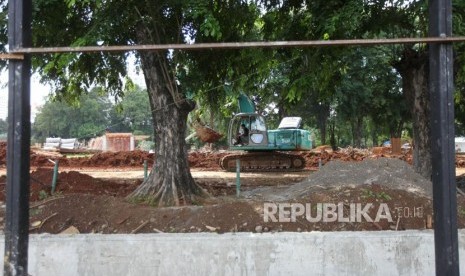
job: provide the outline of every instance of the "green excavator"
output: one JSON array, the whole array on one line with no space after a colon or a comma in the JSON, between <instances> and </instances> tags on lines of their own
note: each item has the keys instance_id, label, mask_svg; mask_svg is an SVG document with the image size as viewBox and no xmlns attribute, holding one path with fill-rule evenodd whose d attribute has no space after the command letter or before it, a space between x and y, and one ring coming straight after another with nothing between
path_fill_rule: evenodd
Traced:
<instances>
[{"instance_id":1,"label":"green excavator","mask_svg":"<svg viewBox=\"0 0 465 276\"><path fill-rule=\"evenodd\" d=\"M293 171L299 171L305 169L305 159L301 156L296 154L288 153L290 151L306 151L312 149L312 140L310 131L301 129L302 118L298 117L284 117L276 130L268 130L266 125L265 118L256 112L254 103L246 95L242 94L238 97L240 113L235 115L230 122L228 132L228 143L230 151L242 151L239 153L226 155L220 160L220 164L223 169L227 171L236 171L236 160L240 160L241 171L251 172L276 171L280 172Z\"/></svg>"}]
</instances>

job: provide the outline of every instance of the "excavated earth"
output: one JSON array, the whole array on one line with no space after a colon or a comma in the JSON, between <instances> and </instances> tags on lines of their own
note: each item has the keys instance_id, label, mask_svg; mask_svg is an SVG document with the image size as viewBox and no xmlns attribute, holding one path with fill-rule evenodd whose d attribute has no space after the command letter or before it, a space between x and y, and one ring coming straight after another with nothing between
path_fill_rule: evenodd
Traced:
<instances>
[{"instance_id":1,"label":"excavated earth","mask_svg":"<svg viewBox=\"0 0 465 276\"><path fill-rule=\"evenodd\" d=\"M424 229L433 227L432 214L431 183L414 172L411 167L411 154L391 155L389 149L377 148L370 150L345 149L335 152L323 148L308 152L301 152L307 163L306 171L299 174L243 174L241 181L241 196L236 198L235 178L229 173L221 172L218 162L227 152L196 151L189 154L189 160L192 171L209 173L208 177L196 176L195 181L211 195L194 205L189 206L162 208L129 202L126 198L142 181L141 177L129 177L130 172L142 171L144 160L153 165L154 155L141 151L109 153L97 153L91 156L70 158L58 153L45 152L35 149L31 150L30 233L49 233L58 234L64 231L76 233L149 233L172 232L219 232L250 231L254 232L299 231L387 230L398 231L406 229ZM309 204L314 212L319 204L340 204L343 215L348 215L354 205L371 206L367 211L368 216L374 218L382 205L388 206L392 219L376 221L324 221L310 222L303 216L297 216L295 222L264 222L265 203L274 205L296 203ZM0 229L3 229L5 200L6 170L6 143L0 143ZM465 226L465 196L458 193L458 221L461 228ZM55 193L51 194L53 163L49 161L59 161L60 168ZM456 167L465 167L465 158L457 156ZM128 177L107 177L111 172L127 173ZM465 187L464 176L457 176L458 188Z\"/></svg>"}]
</instances>

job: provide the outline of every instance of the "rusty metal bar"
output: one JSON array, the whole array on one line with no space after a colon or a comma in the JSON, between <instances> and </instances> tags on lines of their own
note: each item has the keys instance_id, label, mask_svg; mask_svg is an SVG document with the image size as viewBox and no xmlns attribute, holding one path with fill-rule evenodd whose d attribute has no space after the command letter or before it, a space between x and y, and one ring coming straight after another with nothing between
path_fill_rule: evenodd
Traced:
<instances>
[{"instance_id":1,"label":"rusty metal bar","mask_svg":"<svg viewBox=\"0 0 465 276\"><path fill-rule=\"evenodd\" d=\"M22 60L24 59L24 55L22 54L12 54L4 53L0 53L0 59L13 60Z\"/></svg>"},{"instance_id":2,"label":"rusty metal bar","mask_svg":"<svg viewBox=\"0 0 465 276\"><path fill-rule=\"evenodd\" d=\"M215 43L183 44L165 44L143 45L98 46L66 47L59 47L25 48L27 47L13 49L10 53L19 54L41 54L62 53L85 52L114 52L137 51L183 50L221 49L267 48L279 48L302 47L346 46L369 46L378 45L401 44L430 43L442 43L465 42L465 36L458 37L437 37L415 38L370 39L336 40L300 41L275 41L253 42L237 42Z\"/></svg>"}]
</instances>

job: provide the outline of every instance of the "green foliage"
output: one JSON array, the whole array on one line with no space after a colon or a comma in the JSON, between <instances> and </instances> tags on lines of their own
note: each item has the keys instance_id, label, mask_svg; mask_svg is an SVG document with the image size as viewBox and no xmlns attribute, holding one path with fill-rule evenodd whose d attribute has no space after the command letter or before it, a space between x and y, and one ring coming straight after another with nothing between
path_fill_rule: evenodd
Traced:
<instances>
[{"instance_id":1,"label":"green foliage","mask_svg":"<svg viewBox=\"0 0 465 276\"><path fill-rule=\"evenodd\" d=\"M33 133L36 139L43 141L46 137L54 136L68 138L88 139L100 135L108 128L112 131L117 132L137 132L141 134L152 134L152 122L149 104L148 104L146 91L134 86L134 89L126 91L126 96L119 104L114 105L102 89L94 88L90 93L81 95L77 100L71 103L67 103L56 99L46 102L37 115L33 127Z\"/></svg>"},{"instance_id":2,"label":"green foliage","mask_svg":"<svg viewBox=\"0 0 465 276\"><path fill-rule=\"evenodd\" d=\"M38 196L39 200L43 200L48 198L50 196L49 193L44 190L40 190Z\"/></svg>"},{"instance_id":3,"label":"green foliage","mask_svg":"<svg viewBox=\"0 0 465 276\"><path fill-rule=\"evenodd\" d=\"M375 192L370 189L362 189L361 199L362 198L366 199L369 198L375 199L378 200L382 200L389 201L393 198L390 195L383 191L381 192Z\"/></svg>"},{"instance_id":4,"label":"green foliage","mask_svg":"<svg viewBox=\"0 0 465 276\"><path fill-rule=\"evenodd\" d=\"M2 134L7 133L8 129L8 124L6 120L0 119L0 134Z\"/></svg>"},{"instance_id":5,"label":"green foliage","mask_svg":"<svg viewBox=\"0 0 465 276\"><path fill-rule=\"evenodd\" d=\"M269 126L273 128L284 115L302 116L307 126L318 128L322 141L332 122L339 141L348 144L354 140L354 129L357 123L364 140L369 132L374 137L387 137L398 134L411 119L404 97L398 72L392 66L400 60L402 52L408 48L418 52L427 51L425 45L400 45L369 48L336 47L328 48L304 48L185 51L160 52L166 59L167 72L178 85L181 94L188 95L198 103L196 112L191 118L198 118L224 133L231 115L237 111L236 97L241 91L256 98L258 111L267 115ZM427 36L428 1L386 0L375 1L343 0L327 1L209 1L205 0L117 1L86 0L78 1L33 0L33 43L34 47L117 45L133 44L234 42L239 41L323 40L362 38L382 38L420 36ZM53 126L48 127L40 118L33 127L38 135L44 137L58 132L64 135L96 134L110 124L114 131L127 131L152 134L152 119L146 93L135 87L127 77L126 60L128 53L70 53L33 56L33 70L41 74L43 82L53 82L56 99L83 106L81 95L96 85L116 98L125 97L115 108L103 107L104 118L97 123L81 122L79 127L71 127L57 119L62 116L87 119L87 114L94 114L96 106L86 106L86 113L82 115L75 110L67 110L63 107L44 108L42 116L54 117ZM456 105L458 133L465 133L465 45L454 43L456 58ZM453 0L454 35L465 35L465 1ZM6 43L6 1L0 1L0 53ZM137 35L144 30L145 36Z\"/></svg>"},{"instance_id":6,"label":"green foliage","mask_svg":"<svg viewBox=\"0 0 465 276\"><path fill-rule=\"evenodd\" d=\"M454 99L455 103L456 125L456 134L461 136L465 136L465 43L455 43L454 46L454 53L456 60L454 68L455 78L455 91L456 91ZM453 31L454 35L465 35L465 1L453 0Z\"/></svg>"},{"instance_id":7,"label":"green foliage","mask_svg":"<svg viewBox=\"0 0 465 276\"><path fill-rule=\"evenodd\" d=\"M8 39L7 32L7 16L8 12L6 8L7 4L7 0L0 0L0 43L0 53L5 53L6 51L6 47ZM0 59L0 68L0 72L2 71L1 68L2 68L6 67L7 61L6 59Z\"/></svg>"},{"instance_id":8,"label":"green foliage","mask_svg":"<svg viewBox=\"0 0 465 276\"><path fill-rule=\"evenodd\" d=\"M153 134L153 129L151 111L150 105L148 101L148 95L146 90L144 90L137 86L127 86L124 94L124 98L110 110L110 120L111 130L117 132L132 132L139 135L149 135Z\"/></svg>"},{"instance_id":9,"label":"green foliage","mask_svg":"<svg viewBox=\"0 0 465 276\"><path fill-rule=\"evenodd\" d=\"M94 137L103 133L106 128L108 123L107 118L112 105L107 96L99 96L95 88L94 91L80 96L77 101L71 104L55 100L49 101L45 103L38 113L32 128L35 138L43 140L47 137L55 136L56 137L86 139Z\"/></svg>"},{"instance_id":10,"label":"green foliage","mask_svg":"<svg viewBox=\"0 0 465 276\"><path fill-rule=\"evenodd\" d=\"M36 216L42 213L44 209L42 208L33 208L31 209L30 210L30 216Z\"/></svg>"},{"instance_id":11,"label":"green foliage","mask_svg":"<svg viewBox=\"0 0 465 276\"><path fill-rule=\"evenodd\" d=\"M154 142L150 141L141 141L138 145L137 147L141 150L145 151L149 151L154 149Z\"/></svg>"}]
</instances>

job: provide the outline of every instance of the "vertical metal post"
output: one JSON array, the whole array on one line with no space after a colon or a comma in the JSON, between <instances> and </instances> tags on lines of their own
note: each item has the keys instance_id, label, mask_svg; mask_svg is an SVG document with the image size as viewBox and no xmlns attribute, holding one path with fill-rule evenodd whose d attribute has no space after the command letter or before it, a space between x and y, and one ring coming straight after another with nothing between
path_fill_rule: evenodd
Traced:
<instances>
[{"instance_id":1,"label":"vertical metal post","mask_svg":"<svg viewBox=\"0 0 465 276\"><path fill-rule=\"evenodd\" d=\"M27 275L28 268L29 206L29 172L30 166L29 162L30 146L30 74L31 68L30 57L26 55L23 60L10 60L8 65L9 69L9 78L8 87L9 91L8 118L7 173L6 203L4 275ZM20 47L29 47L31 43L31 0L10 0L8 4L9 11L8 18L8 35L9 49L13 50Z\"/></svg>"},{"instance_id":2,"label":"vertical metal post","mask_svg":"<svg viewBox=\"0 0 465 276\"><path fill-rule=\"evenodd\" d=\"M236 159L236 196L239 197L240 195L240 185L241 187L240 178L240 158Z\"/></svg>"},{"instance_id":3,"label":"vertical metal post","mask_svg":"<svg viewBox=\"0 0 465 276\"><path fill-rule=\"evenodd\" d=\"M432 179L433 183L434 226L436 275L459 275L458 239L457 224L457 207L455 173L455 146L453 86L453 51L452 44L429 44L430 80L429 87L431 95L432 163L433 171ZM430 0L429 5L429 37L444 37L452 35L452 7L451 0Z\"/></svg>"},{"instance_id":4,"label":"vertical metal post","mask_svg":"<svg viewBox=\"0 0 465 276\"><path fill-rule=\"evenodd\" d=\"M51 195L53 195L55 192L57 180L58 175L59 161L60 160L56 160L54 163L54 167L52 181Z\"/></svg>"}]
</instances>

